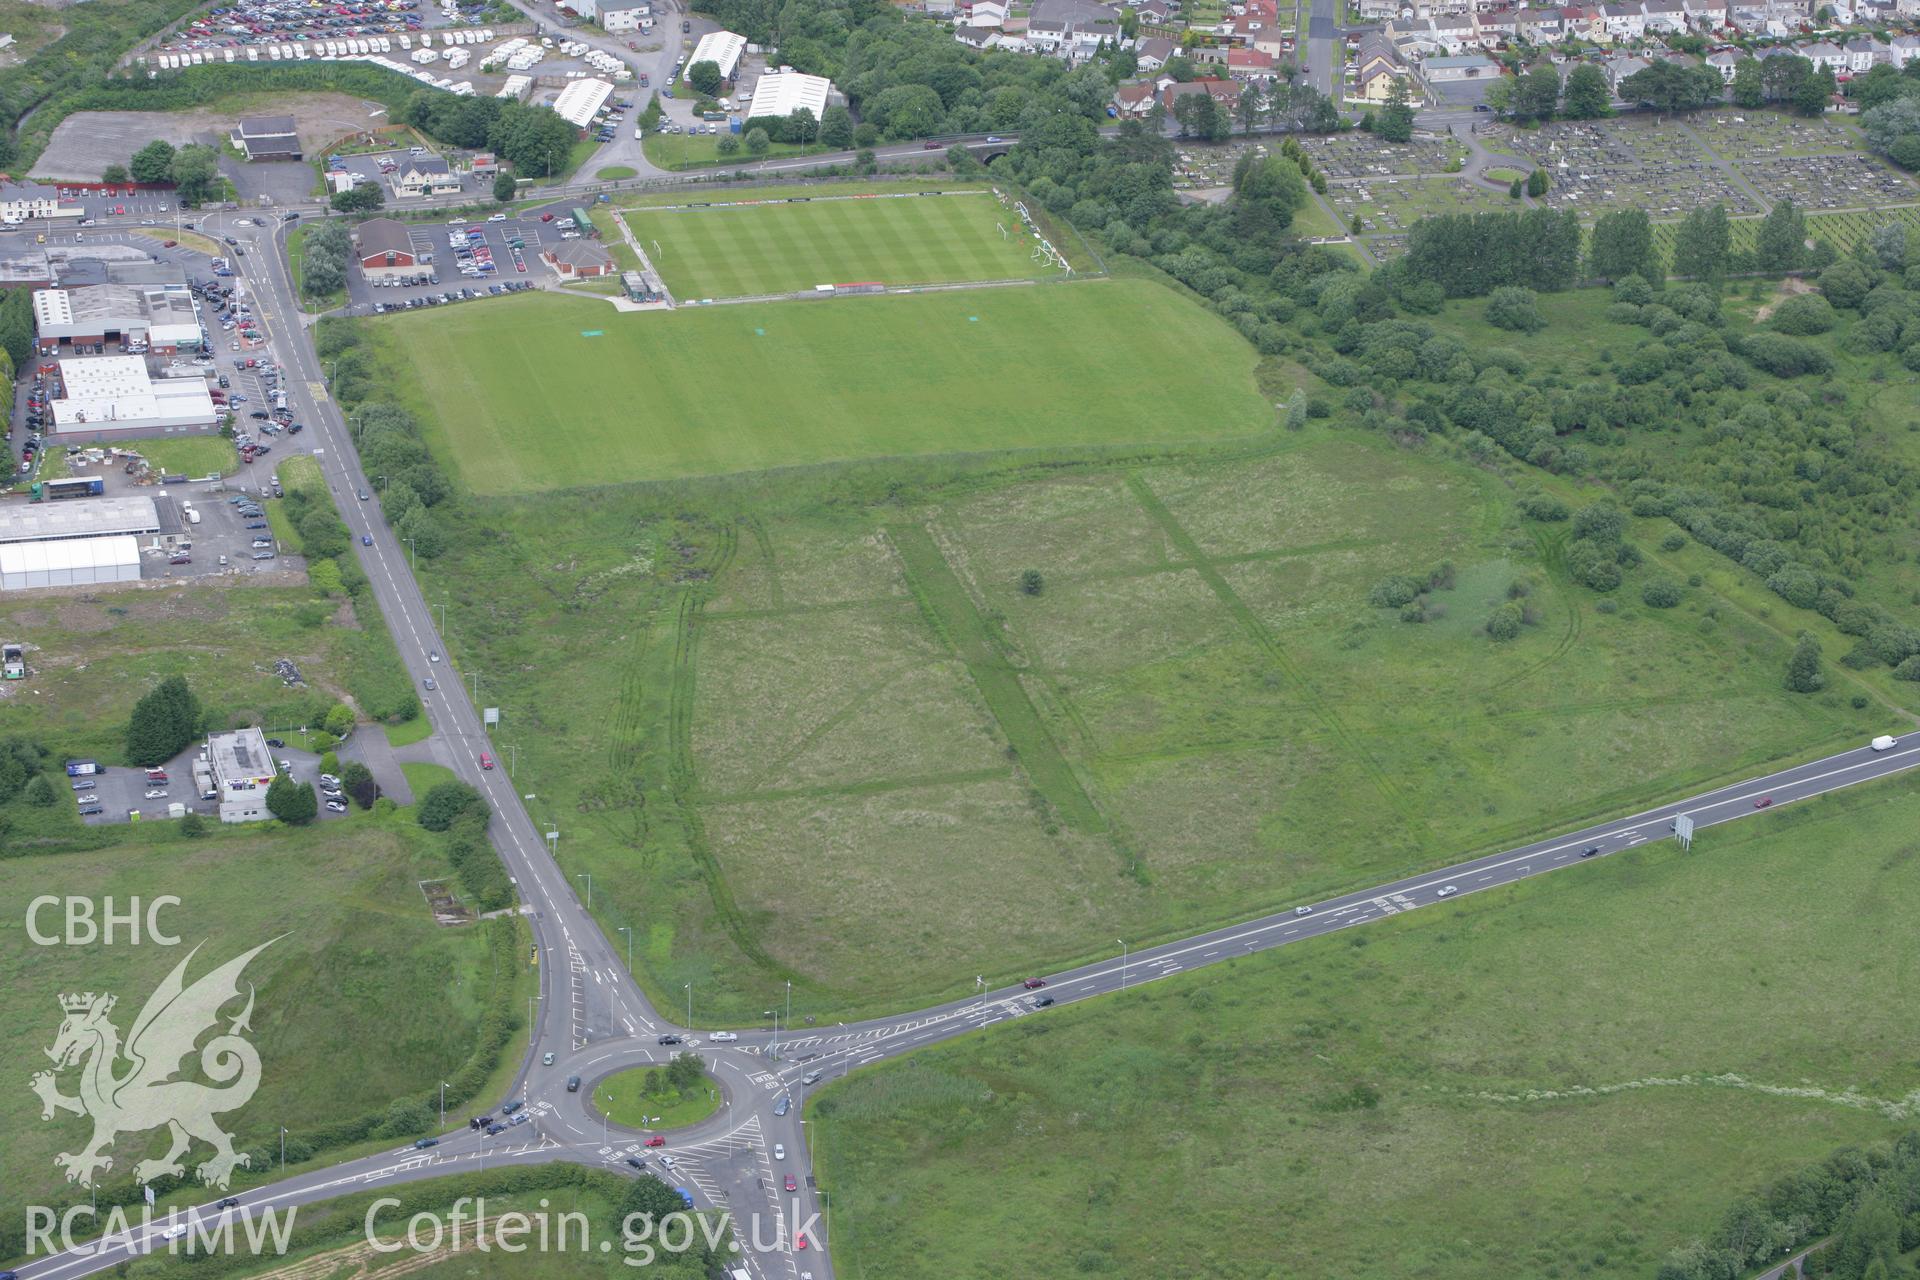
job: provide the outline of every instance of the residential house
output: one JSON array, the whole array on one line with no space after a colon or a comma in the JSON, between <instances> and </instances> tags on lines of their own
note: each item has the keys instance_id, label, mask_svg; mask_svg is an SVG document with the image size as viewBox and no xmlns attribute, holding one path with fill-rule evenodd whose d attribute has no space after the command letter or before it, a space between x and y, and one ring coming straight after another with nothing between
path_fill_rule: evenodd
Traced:
<instances>
[{"instance_id":1,"label":"residential house","mask_svg":"<svg viewBox=\"0 0 1920 1280\"><path fill-rule=\"evenodd\" d=\"M1683 0L1645 0L1644 6L1646 31L1667 34L1684 33L1688 27L1688 18Z\"/></svg>"},{"instance_id":2,"label":"residential house","mask_svg":"<svg viewBox=\"0 0 1920 1280\"><path fill-rule=\"evenodd\" d=\"M1241 86L1228 79L1208 78L1184 83L1164 82L1159 99L1171 115L1179 98L1204 93L1212 97L1219 106L1230 110L1237 105L1241 92Z\"/></svg>"},{"instance_id":3,"label":"residential house","mask_svg":"<svg viewBox=\"0 0 1920 1280\"><path fill-rule=\"evenodd\" d=\"M1698 29L1710 31L1727 26L1731 8L1729 0L1681 0L1690 25Z\"/></svg>"},{"instance_id":4,"label":"residential house","mask_svg":"<svg viewBox=\"0 0 1920 1280\"><path fill-rule=\"evenodd\" d=\"M1747 55L1738 50L1720 50L1706 55L1705 63L1719 72L1724 82L1730 85L1734 78L1737 66Z\"/></svg>"},{"instance_id":5,"label":"residential house","mask_svg":"<svg viewBox=\"0 0 1920 1280\"><path fill-rule=\"evenodd\" d=\"M960 8L965 25L998 29L1004 26L1008 10L1003 0L974 0L968 4L963 1Z\"/></svg>"},{"instance_id":6,"label":"residential house","mask_svg":"<svg viewBox=\"0 0 1920 1280\"><path fill-rule=\"evenodd\" d=\"M1563 38L1585 40L1597 43L1606 43L1604 16L1598 7L1590 6L1572 7L1562 6Z\"/></svg>"},{"instance_id":7,"label":"residential house","mask_svg":"<svg viewBox=\"0 0 1920 1280\"><path fill-rule=\"evenodd\" d=\"M1226 63L1230 77L1243 82L1272 80L1275 74L1276 61L1272 56L1250 48L1229 51Z\"/></svg>"},{"instance_id":8,"label":"residential house","mask_svg":"<svg viewBox=\"0 0 1920 1280\"><path fill-rule=\"evenodd\" d=\"M1479 43L1484 47L1490 48L1498 44L1510 41L1516 37L1518 28L1516 11L1511 8L1503 7L1483 11L1474 16Z\"/></svg>"},{"instance_id":9,"label":"residential house","mask_svg":"<svg viewBox=\"0 0 1920 1280\"><path fill-rule=\"evenodd\" d=\"M984 50L994 44L999 37L998 28L974 26L963 24L954 28L956 40L972 48Z\"/></svg>"},{"instance_id":10,"label":"residential house","mask_svg":"<svg viewBox=\"0 0 1920 1280\"><path fill-rule=\"evenodd\" d=\"M1637 72L1645 69L1651 65L1647 59L1625 55L1619 55L1605 59L1601 65L1615 94L1619 94L1621 81Z\"/></svg>"},{"instance_id":11,"label":"residential house","mask_svg":"<svg viewBox=\"0 0 1920 1280\"><path fill-rule=\"evenodd\" d=\"M1141 118L1150 114L1160 86L1151 80L1119 84L1113 96L1112 103L1120 118Z\"/></svg>"},{"instance_id":12,"label":"residential house","mask_svg":"<svg viewBox=\"0 0 1920 1280\"><path fill-rule=\"evenodd\" d=\"M1890 51L1890 60L1894 66L1903 68L1920 55L1920 36L1910 35L1898 35L1893 37L1889 43Z\"/></svg>"},{"instance_id":13,"label":"residential house","mask_svg":"<svg viewBox=\"0 0 1920 1280\"><path fill-rule=\"evenodd\" d=\"M1139 70L1145 72L1158 72L1176 52L1176 46L1172 40L1164 37L1152 37L1139 42L1136 49L1137 65Z\"/></svg>"},{"instance_id":14,"label":"residential house","mask_svg":"<svg viewBox=\"0 0 1920 1280\"><path fill-rule=\"evenodd\" d=\"M1879 62L1891 62L1891 47L1871 37L1862 35L1851 38L1843 46L1847 59L1847 71L1854 75L1864 74Z\"/></svg>"},{"instance_id":15,"label":"residential house","mask_svg":"<svg viewBox=\"0 0 1920 1280\"><path fill-rule=\"evenodd\" d=\"M1816 67L1827 67L1837 74L1846 72L1848 68L1848 55L1840 46L1828 41L1816 41L1797 50L1800 55L1813 62Z\"/></svg>"},{"instance_id":16,"label":"residential house","mask_svg":"<svg viewBox=\"0 0 1920 1280\"><path fill-rule=\"evenodd\" d=\"M1516 14L1516 33L1519 39L1531 44L1540 45L1554 43L1560 40L1565 30L1565 21L1561 10L1556 8L1524 8Z\"/></svg>"},{"instance_id":17,"label":"residential house","mask_svg":"<svg viewBox=\"0 0 1920 1280\"><path fill-rule=\"evenodd\" d=\"M1146 25L1163 26L1169 23L1171 16L1171 10L1164 0L1145 0L1134 8L1140 22Z\"/></svg>"},{"instance_id":18,"label":"residential house","mask_svg":"<svg viewBox=\"0 0 1920 1280\"><path fill-rule=\"evenodd\" d=\"M1378 33L1370 33L1362 37L1359 47L1354 82L1357 97L1366 102L1382 103L1388 100L1394 84L1406 80L1408 73L1406 65L1391 42Z\"/></svg>"},{"instance_id":19,"label":"residential house","mask_svg":"<svg viewBox=\"0 0 1920 1280\"><path fill-rule=\"evenodd\" d=\"M1645 35L1647 19L1643 3L1617 3L1602 5L1602 10L1604 25L1608 35L1615 41L1639 39Z\"/></svg>"},{"instance_id":20,"label":"residential house","mask_svg":"<svg viewBox=\"0 0 1920 1280\"><path fill-rule=\"evenodd\" d=\"M1435 43L1449 56L1458 56L1479 45L1479 39L1474 16L1470 14L1438 14L1428 19Z\"/></svg>"},{"instance_id":21,"label":"residential house","mask_svg":"<svg viewBox=\"0 0 1920 1280\"><path fill-rule=\"evenodd\" d=\"M452 172L447 162L439 156L423 155L410 158L406 163L398 167L389 179L394 195L403 199L458 193L462 186L460 176Z\"/></svg>"}]
</instances>

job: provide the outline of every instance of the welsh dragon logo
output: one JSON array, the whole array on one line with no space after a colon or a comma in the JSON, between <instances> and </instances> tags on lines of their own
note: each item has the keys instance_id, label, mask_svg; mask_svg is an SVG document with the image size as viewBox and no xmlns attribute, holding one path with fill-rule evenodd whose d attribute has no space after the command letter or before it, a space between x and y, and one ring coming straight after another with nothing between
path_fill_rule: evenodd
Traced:
<instances>
[{"instance_id":1,"label":"welsh dragon logo","mask_svg":"<svg viewBox=\"0 0 1920 1280\"><path fill-rule=\"evenodd\" d=\"M53 1046L45 1051L56 1067L34 1074L30 1085L42 1100L44 1121L63 1110L94 1119L93 1137L81 1152L55 1156L68 1181L91 1187L98 1171L112 1169L113 1161L105 1152L119 1135L168 1127L172 1145L163 1159L139 1161L132 1171L137 1182L185 1174L180 1159L196 1138L214 1148L213 1157L195 1168L202 1182L225 1190L235 1166L250 1164L248 1155L234 1152L231 1139L213 1117L239 1109L253 1097L260 1079L260 1060L254 1046L239 1033L250 1029L255 993L248 983L245 1008L198 1051L201 1073L221 1087L174 1078L202 1035L219 1024L221 1007L239 996L241 971L270 941L244 954L187 986L183 977L198 947L186 956L152 994L134 1022L124 1045L109 1017L117 1001L112 994L72 994L59 997L65 1017ZM56 1074L80 1066L79 1097L59 1093Z\"/></svg>"}]
</instances>

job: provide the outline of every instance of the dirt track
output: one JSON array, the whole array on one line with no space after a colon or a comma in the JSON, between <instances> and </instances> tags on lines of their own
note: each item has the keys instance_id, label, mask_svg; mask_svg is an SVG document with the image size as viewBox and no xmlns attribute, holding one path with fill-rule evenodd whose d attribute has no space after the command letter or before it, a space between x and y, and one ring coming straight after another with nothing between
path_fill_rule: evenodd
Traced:
<instances>
[{"instance_id":1,"label":"dirt track","mask_svg":"<svg viewBox=\"0 0 1920 1280\"><path fill-rule=\"evenodd\" d=\"M34 169L34 177L80 181L97 180L108 164L126 164L134 152L158 138L178 146L190 142L216 142L225 137L241 114L294 114L303 146L311 151L372 124L388 122L385 115L372 115L380 107L340 94L308 94L289 97L254 95L260 101L214 110L205 108L173 113L117 112L81 112L62 121Z\"/></svg>"}]
</instances>

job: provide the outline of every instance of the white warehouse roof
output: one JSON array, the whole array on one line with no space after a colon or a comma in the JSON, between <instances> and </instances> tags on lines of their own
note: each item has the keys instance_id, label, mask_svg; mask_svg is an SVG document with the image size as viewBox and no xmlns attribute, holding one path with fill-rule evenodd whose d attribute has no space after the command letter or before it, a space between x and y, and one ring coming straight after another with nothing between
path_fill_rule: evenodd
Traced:
<instances>
[{"instance_id":1,"label":"white warehouse roof","mask_svg":"<svg viewBox=\"0 0 1920 1280\"><path fill-rule=\"evenodd\" d=\"M148 374L145 362L139 355L60 360L60 370L66 396L50 400L55 432L79 432L122 429L169 428L209 426L218 421L205 379L196 377L153 380Z\"/></svg>"},{"instance_id":2,"label":"white warehouse roof","mask_svg":"<svg viewBox=\"0 0 1920 1280\"><path fill-rule=\"evenodd\" d=\"M713 61L718 67L723 79L732 80L747 42L744 36L725 31L717 31L702 35L687 63L688 68L701 61Z\"/></svg>"},{"instance_id":3,"label":"white warehouse roof","mask_svg":"<svg viewBox=\"0 0 1920 1280\"><path fill-rule=\"evenodd\" d=\"M129 535L46 542L23 542L0 545L0 589L11 590L138 580L140 576L140 556L136 538Z\"/></svg>"},{"instance_id":4,"label":"white warehouse roof","mask_svg":"<svg viewBox=\"0 0 1920 1280\"><path fill-rule=\"evenodd\" d=\"M587 78L571 82L561 92L552 107L555 112L578 128L587 128L612 93L612 84L602 80Z\"/></svg>"},{"instance_id":5,"label":"white warehouse roof","mask_svg":"<svg viewBox=\"0 0 1920 1280\"><path fill-rule=\"evenodd\" d=\"M806 108L817 122L822 117L832 86L828 78L797 72L784 67L776 72L772 71L762 74L755 87L747 114L748 118L767 116L787 117L800 108Z\"/></svg>"},{"instance_id":6,"label":"white warehouse roof","mask_svg":"<svg viewBox=\"0 0 1920 1280\"><path fill-rule=\"evenodd\" d=\"M154 533L161 529L153 497L119 497L68 499L34 504L16 503L0 504L0 544L35 543L59 540L97 539L106 535Z\"/></svg>"}]
</instances>

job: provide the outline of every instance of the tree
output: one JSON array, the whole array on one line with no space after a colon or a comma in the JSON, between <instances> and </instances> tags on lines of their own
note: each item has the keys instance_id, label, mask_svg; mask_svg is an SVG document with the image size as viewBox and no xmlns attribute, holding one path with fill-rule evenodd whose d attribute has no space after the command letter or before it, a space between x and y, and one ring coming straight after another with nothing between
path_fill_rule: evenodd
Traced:
<instances>
[{"instance_id":1,"label":"tree","mask_svg":"<svg viewBox=\"0 0 1920 1280\"><path fill-rule=\"evenodd\" d=\"M1386 104L1375 119L1374 133L1384 141L1403 144L1410 142L1414 128L1415 116L1409 89L1403 77L1394 77L1390 85Z\"/></svg>"},{"instance_id":2,"label":"tree","mask_svg":"<svg viewBox=\"0 0 1920 1280\"><path fill-rule=\"evenodd\" d=\"M1764 105L1765 99L1761 64L1756 58L1742 57L1735 65L1731 86L1733 104L1744 109L1758 109Z\"/></svg>"},{"instance_id":3,"label":"tree","mask_svg":"<svg viewBox=\"0 0 1920 1280\"><path fill-rule=\"evenodd\" d=\"M1684 219L1676 235L1672 267L1676 274L1717 285L1725 277L1731 251L1731 234L1725 206L1717 203L1706 209L1696 209Z\"/></svg>"},{"instance_id":4,"label":"tree","mask_svg":"<svg viewBox=\"0 0 1920 1280\"><path fill-rule=\"evenodd\" d=\"M1583 62L1568 75L1564 86L1562 112L1568 119L1601 119L1611 114L1611 92L1604 71L1596 64Z\"/></svg>"},{"instance_id":5,"label":"tree","mask_svg":"<svg viewBox=\"0 0 1920 1280\"><path fill-rule=\"evenodd\" d=\"M169 167L169 175L176 188L176 193L180 201L191 206L201 204L214 196L218 187L218 155L212 147L198 144L187 144L175 153Z\"/></svg>"},{"instance_id":6,"label":"tree","mask_svg":"<svg viewBox=\"0 0 1920 1280\"><path fill-rule=\"evenodd\" d=\"M157 140L144 146L131 157L129 170L134 181L145 184L159 184L169 182L175 151L172 145L162 140Z\"/></svg>"},{"instance_id":7,"label":"tree","mask_svg":"<svg viewBox=\"0 0 1920 1280\"><path fill-rule=\"evenodd\" d=\"M1791 654L1787 666L1785 685L1788 690L1799 693L1813 693L1825 687L1826 681L1821 662L1821 646L1810 633L1802 633Z\"/></svg>"},{"instance_id":8,"label":"tree","mask_svg":"<svg viewBox=\"0 0 1920 1280\"><path fill-rule=\"evenodd\" d=\"M1503 642L1513 640L1520 635L1524 620L1524 613L1521 606L1513 601L1506 601L1497 606L1489 616L1485 624L1485 630L1490 639Z\"/></svg>"},{"instance_id":9,"label":"tree","mask_svg":"<svg viewBox=\"0 0 1920 1280\"><path fill-rule=\"evenodd\" d=\"M1682 589L1675 581L1665 577L1656 577L1646 582L1642 588L1642 601L1649 607L1663 609L1676 607L1682 599Z\"/></svg>"},{"instance_id":10,"label":"tree","mask_svg":"<svg viewBox=\"0 0 1920 1280\"><path fill-rule=\"evenodd\" d=\"M129 181L129 171L125 165L114 163L106 166L103 171L101 177L102 182L115 185L124 184Z\"/></svg>"},{"instance_id":11,"label":"tree","mask_svg":"<svg viewBox=\"0 0 1920 1280\"><path fill-rule=\"evenodd\" d=\"M1487 84L1484 94L1484 103L1494 115L1506 115L1512 105L1515 86L1515 79L1502 75Z\"/></svg>"},{"instance_id":12,"label":"tree","mask_svg":"<svg viewBox=\"0 0 1920 1280\"><path fill-rule=\"evenodd\" d=\"M311 784L299 783L286 774L278 774L269 786L266 798L267 809L276 818L291 825L304 825L314 820L318 813L317 795Z\"/></svg>"},{"instance_id":13,"label":"tree","mask_svg":"<svg viewBox=\"0 0 1920 1280\"><path fill-rule=\"evenodd\" d=\"M684 1093L700 1086L704 1078L704 1072L699 1056L689 1053L675 1054L667 1066L667 1080L670 1085Z\"/></svg>"},{"instance_id":14,"label":"tree","mask_svg":"<svg viewBox=\"0 0 1920 1280\"><path fill-rule=\"evenodd\" d=\"M380 184L376 182L362 182L341 191L336 192L329 198L332 209L345 213L371 212L384 206L384 195Z\"/></svg>"},{"instance_id":15,"label":"tree","mask_svg":"<svg viewBox=\"0 0 1920 1280\"><path fill-rule=\"evenodd\" d=\"M1257 84L1249 83L1243 87L1234 109L1243 133L1252 133L1255 124L1263 115L1263 96Z\"/></svg>"},{"instance_id":16,"label":"tree","mask_svg":"<svg viewBox=\"0 0 1920 1280\"><path fill-rule=\"evenodd\" d=\"M1531 197L1538 198L1545 195L1548 189L1549 181L1547 173L1544 169L1535 167L1528 175L1526 181L1526 194Z\"/></svg>"},{"instance_id":17,"label":"tree","mask_svg":"<svg viewBox=\"0 0 1920 1280\"><path fill-rule=\"evenodd\" d=\"M1510 199L1517 200L1522 199L1525 187L1523 178L1515 177L1508 187L1508 195Z\"/></svg>"},{"instance_id":18,"label":"tree","mask_svg":"<svg viewBox=\"0 0 1920 1280\"><path fill-rule=\"evenodd\" d=\"M1517 79L1512 93L1511 110L1516 119L1525 120L1550 121L1557 107L1562 87L1558 70L1549 64L1538 67Z\"/></svg>"},{"instance_id":19,"label":"tree","mask_svg":"<svg viewBox=\"0 0 1920 1280\"><path fill-rule=\"evenodd\" d=\"M181 836L188 839L194 839L204 834L208 828L204 818L197 812L189 811L180 820L178 830Z\"/></svg>"},{"instance_id":20,"label":"tree","mask_svg":"<svg viewBox=\"0 0 1920 1280\"><path fill-rule=\"evenodd\" d=\"M1232 192L1227 202L1227 213L1235 234L1248 244L1271 244L1284 234L1294 216L1308 199L1306 186L1298 166L1283 155L1271 154L1262 156L1248 151L1236 162L1232 182Z\"/></svg>"},{"instance_id":21,"label":"tree","mask_svg":"<svg viewBox=\"0 0 1920 1280\"><path fill-rule=\"evenodd\" d=\"M137 702L131 716L127 733L127 755L134 763L147 766L159 765L184 750L199 733L203 715L201 704L182 676L170 676L164 679Z\"/></svg>"},{"instance_id":22,"label":"tree","mask_svg":"<svg viewBox=\"0 0 1920 1280\"><path fill-rule=\"evenodd\" d=\"M716 154L727 158L736 155L740 149L740 139L731 133L727 133L718 137L716 141Z\"/></svg>"},{"instance_id":23,"label":"tree","mask_svg":"<svg viewBox=\"0 0 1920 1280\"><path fill-rule=\"evenodd\" d=\"M673 1215L687 1213L686 1204L675 1189L652 1175L643 1174L633 1180L622 1195L620 1206L620 1220L622 1233L632 1232L634 1238L640 1238L641 1224L657 1224Z\"/></svg>"},{"instance_id":24,"label":"tree","mask_svg":"<svg viewBox=\"0 0 1920 1280\"><path fill-rule=\"evenodd\" d=\"M1485 315L1488 322L1498 328L1531 333L1545 327L1546 322L1537 309L1535 292L1526 288L1507 286L1494 289L1487 304Z\"/></svg>"},{"instance_id":25,"label":"tree","mask_svg":"<svg viewBox=\"0 0 1920 1280\"><path fill-rule=\"evenodd\" d=\"M326 712L323 721L323 726L327 732L337 738L345 738L351 734L356 723L354 709L345 702L334 703Z\"/></svg>"},{"instance_id":26,"label":"tree","mask_svg":"<svg viewBox=\"0 0 1920 1280\"><path fill-rule=\"evenodd\" d=\"M493 197L496 202L504 204L513 201L517 191L517 181L511 173L503 170L496 174L492 188Z\"/></svg>"},{"instance_id":27,"label":"tree","mask_svg":"<svg viewBox=\"0 0 1920 1280\"><path fill-rule=\"evenodd\" d=\"M822 145L835 150L845 150L853 145L853 122L847 106L836 104L826 107L822 115L819 135Z\"/></svg>"},{"instance_id":28,"label":"tree","mask_svg":"<svg viewBox=\"0 0 1920 1280\"><path fill-rule=\"evenodd\" d=\"M463 782L449 781L436 784L419 803L416 818L420 826L433 831L446 831L463 817L476 816L485 819L491 815L487 802L477 789Z\"/></svg>"},{"instance_id":29,"label":"tree","mask_svg":"<svg viewBox=\"0 0 1920 1280\"><path fill-rule=\"evenodd\" d=\"M346 762L341 771L342 790L363 810L371 808L374 800L378 798L379 790L370 770L363 762L355 760Z\"/></svg>"},{"instance_id":30,"label":"tree","mask_svg":"<svg viewBox=\"0 0 1920 1280\"><path fill-rule=\"evenodd\" d=\"M709 59L704 59L687 67L686 78L689 84L700 94L707 97L716 97L720 94L725 82L717 63Z\"/></svg>"},{"instance_id":31,"label":"tree","mask_svg":"<svg viewBox=\"0 0 1920 1280\"><path fill-rule=\"evenodd\" d=\"M770 146L770 139L766 129L756 127L747 133L745 139L745 145L748 152L756 156L764 155Z\"/></svg>"},{"instance_id":32,"label":"tree","mask_svg":"<svg viewBox=\"0 0 1920 1280\"><path fill-rule=\"evenodd\" d=\"M1596 218L1591 235L1589 253L1589 273L1610 283L1635 275L1652 282L1660 277L1660 265L1654 245L1650 219L1643 209L1631 208L1611 211Z\"/></svg>"},{"instance_id":33,"label":"tree","mask_svg":"<svg viewBox=\"0 0 1920 1280\"><path fill-rule=\"evenodd\" d=\"M1806 226L1804 217L1789 197L1778 200L1762 220L1757 234L1754 255L1756 265L1763 272L1789 272L1799 266L1805 253Z\"/></svg>"},{"instance_id":34,"label":"tree","mask_svg":"<svg viewBox=\"0 0 1920 1280\"><path fill-rule=\"evenodd\" d=\"M1794 113L1804 117L1813 118L1821 116L1826 110L1836 89L1836 81L1831 67L1822 64L1800 79L1793 89L1789 100Z\"/></svg>"},{"instance_id":35,"label":"tree","mask_svg":"<svg viewBox=\"0 0 1920 1280\"><path fill-rule=\"evenodd\" d=\"M22 793L26 802L37 807L49 807L57 803L59 796L48 775L44 773L36 773L28 783Z\"/></svg>"},{"instance_id":36,"label":"tree","mask_svg":"<svg viewBox=\"0 0 1920 1280\"><path fill-rule=\"evenodd\" d=\"M1683 66L1661 60L1622 79L1618 89L1623 100L1644 103L1660 115L1697 109L1720 101L1726 87L1717 69L1707 66Z\"/></svg>"}]
</instances>

